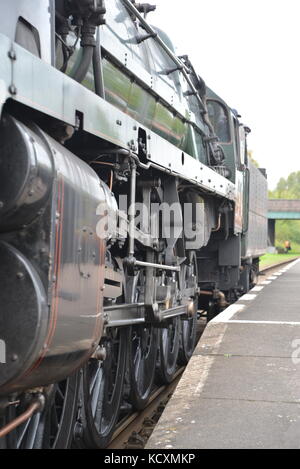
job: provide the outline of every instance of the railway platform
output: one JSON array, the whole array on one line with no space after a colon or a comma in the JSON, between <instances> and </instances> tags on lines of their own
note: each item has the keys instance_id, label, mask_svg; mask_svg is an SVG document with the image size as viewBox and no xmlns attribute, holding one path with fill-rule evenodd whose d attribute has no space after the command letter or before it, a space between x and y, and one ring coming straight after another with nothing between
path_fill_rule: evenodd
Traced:
<instances>
[{"instance_id":1,"label":"railway platform","mask_svg":"<svg viewBox=\"0 0 300 469\"><path fill-rule=\"evenodd\" d=\"M201 338L177 388L147 444L148 449L262 448L300 448L300 259L287 266L280 268L210 322Z\"/></svg>"}]
</instances>

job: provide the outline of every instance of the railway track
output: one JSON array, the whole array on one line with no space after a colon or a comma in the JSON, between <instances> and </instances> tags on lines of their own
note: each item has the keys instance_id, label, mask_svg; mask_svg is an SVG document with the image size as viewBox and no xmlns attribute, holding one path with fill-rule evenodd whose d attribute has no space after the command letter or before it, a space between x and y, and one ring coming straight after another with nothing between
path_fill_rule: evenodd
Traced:
<instances>
[{"instance_id":1,"label":"railway track","mask_svg":"<svg viewBox=\"0 0 300 469\"><path fill-rule=\"evenodd\" d=\"M181 367L177 371L173 381L170 385L163 386L156 389L151 396L147 407L141 412L136 412L120 423L114 434L111 442L108 447L108 449L142 449L150 436L164 409L172 394L176 388L179 381L185 368Z\"/></svg>"},{"instance_id":2,"label":"railway track","mask_svg":"<svg viewBox=\"0 0 300 469\"><path fill-rule=\"evenodd\" d=\"M156 387L150 397L147 407L143 410L132 414L123 418L119 423L114 433L111 441L107 448L108 449L143 449L156 425L164 409L176 388L186 367L180 367L176 372L173 380L170 384ZM197 338L196 343L198 342L205 328L206 322L205 317L200 314L197 327Z\"/></svg>"},{"instance_id":3,"label":"railway track","mask_svg":"<svg viewBox=\"0 0 300 469\"><path fill-rule=\"evenodd\" d=\"M185 367L181 367L177 371L171 384L159 387L154 390L150 398L147 406L143 411L135 412L129 416L124 417L120 422L107 449L143 449L147 442L168 402L175 390L179 382L184 371ZM278 263L260 270L259 275L263 279L264 276L272 272L282 266L292 262L296 259L289 259L289 260ZM201 315L198 324L197 343L200 338L205 328L206 321L205 315Z\"/></svg>"},{"instance_id":4,"label":"railway track","mask_svg":"<svg viewBox=\"0 0 300 469\"><path fill-rule=\"evenodd\" d=\"M264 275L269 272L277 269L280 267L288 264L295 261L295 260L299 258L297 256L293 258L288 260L279 262L279 263L268 266L263 269L260 270L259 275Z\"/></svg>"}]
</instances>

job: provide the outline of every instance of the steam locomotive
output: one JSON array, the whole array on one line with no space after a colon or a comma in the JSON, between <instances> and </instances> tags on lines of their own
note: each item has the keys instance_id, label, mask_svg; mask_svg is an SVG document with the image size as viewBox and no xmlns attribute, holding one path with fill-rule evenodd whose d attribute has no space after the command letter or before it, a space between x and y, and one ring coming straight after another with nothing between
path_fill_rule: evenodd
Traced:
<instances>
[{"instance_id":1,"label":"steam locomotive","mask_svg":"<svg viewBox=\"0 0 300 469\"><path fill-rule=\"evenodd\" d=\"M267 195L266 175L248 160L246 139L249 129L241 123L239 115L204 84L187 56L177 57L172 43L164 32L150 26L146 17L155 9L154 5L127 0L68 0L15 0L3 3L0 21L0 280L0 447L5 448L67 448L73 445L86 448L101 448L107 446L121 411L128 408L141 409L146 405L154 382L171 382L178 365L187 363L194 350L198 310L206 310L209 320L253 285L257 274L259 257L265 251L267 239L266 209Z\"/></svg>"}]
</instances>

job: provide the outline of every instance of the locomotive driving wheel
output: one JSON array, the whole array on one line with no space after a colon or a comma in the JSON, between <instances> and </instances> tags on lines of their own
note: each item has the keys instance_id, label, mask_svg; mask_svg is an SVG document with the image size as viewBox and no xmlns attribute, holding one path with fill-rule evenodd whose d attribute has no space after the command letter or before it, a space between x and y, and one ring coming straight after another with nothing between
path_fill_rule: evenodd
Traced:
<instances>
[{"instance_id":1,"label":"locomotive driving wheel","mask_svg":"<svg viewBox=\"0 0 300 469\"><path fill-rule=\"evenodd\" d=\"M160 328L158 334L159 348L156 373L156 379L159 384L167 384L171 382L176 372L180 338L180 317L176 317L166 322L165 327ZM166 306L169 308L176 306L179 292L177 275L173 273L171 278L166 279L163 274L163 283L168 282L171 288L171 297Z\"/></svg>"},{"instance_id":2,"label":"locomotive driving wheel","mask_svg":"<svg viewBox=\"0 0 300 469\"><path fill-rule=\"evenodd\" d=\"M129 378L130 380L130 400L134 408L139 410L145 407L149 398L154 380L157 352L157 330L154 326L137 325L129 328L128 337ZM145 284L145 278L143 272L139 271L135 276L128 277L127 286L127 297L130 302L140 302L144 294Z\"/></svg>"},{"instance_id":3,"label":"locomotive driving wheel","mask_svg":"<svg viewBox=\"0 0 300 469\"><path fill-rule=\"evenodd\" d=\"M159 354L157 364L157 382L164 384L169 384L172 380L176 371L177 365L177 361L179 349L180 329L180 319L177 317L173 319L168 321L167 326L159 330Z\"/></svg>"},{"instance_id":4,"label":"locomotive driving wheel","mask_svg":"<svg viewBox=\"0 0 300 469\"><path fill-rule=\"evenodd\" d=\"M65 449L70 448L73 437L73 433L77 408L77 401L79 385L79 373L75 373L74 375L59 383L51 386L47 392L45 409L43 411L35 414L23 424L7 435L5 445L9 449ZM28 406L21 402L18 406L9 406L6 413L6 424L12 421L25 411Z\"/></svg>"},{"instance_id":5,"label":"locomotive driving wheel","mask_svg":"<svg viewBox=\"0 0 300 469\"><path fill-rule=\"evenodd\" d=\"M198 297L197 292L197 260L195 252L190 252L188 260L182 267L182 284L183 292L188 290L188 295L191 307L193 311L191 317L188 318L181 321L181 336L179 353L178 358L178 364L184 366L187 364L193 353L195 347L197 324Z\"/></svg>"},{"instance_id":6,"label":"locomotive driving wheel","mask_svg":"<svg viewBox=\"0 0 300 469\"><path fill-rule=\"evenodd\" d=\"M144 408L147 403L153 385L157 352L157 330L152 326L147 327L143 326L135 326L131 328L129 335L129 356L130 384L131 390L130 395L130 399L134 407L139 410Z\"/></svg>"},{"instance_id":7,"label":"locomotive driving wheel","mask_svg":"<svg viewBox=\"0 0 300 469\"><path fill-rule=\"evenodd\" d=\"M90 448L104 448L108 445L115 427L118 418L123 389L124 377L126 365L126 355L127 331L124 327L119 329L109 330L106 337L102 339L100 344L105 353L101 360L92 357L83 369L82 389L84 406L84 411L82 415L82 430L79 445Z\"/></svg>"}]
</instances>

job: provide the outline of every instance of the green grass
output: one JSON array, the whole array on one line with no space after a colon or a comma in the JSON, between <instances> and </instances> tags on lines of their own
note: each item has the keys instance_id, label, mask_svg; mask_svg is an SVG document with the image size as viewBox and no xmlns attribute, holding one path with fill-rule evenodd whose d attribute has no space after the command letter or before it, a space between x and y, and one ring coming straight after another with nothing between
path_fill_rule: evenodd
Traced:
<instances>
[{"instance_id":1,"label":"green grass","mask_svg":"<svg viewBox=\"0 0 300 469\"><path fill-rule=\"evenodd\" d=\"M298 252L293 250L288 253L290 254L270 254L268 253L261 257L260 260L260 269L263 269L278 263L282 262L287 261L300 256L300 252Z\"/></svg>"}]
</instances>

